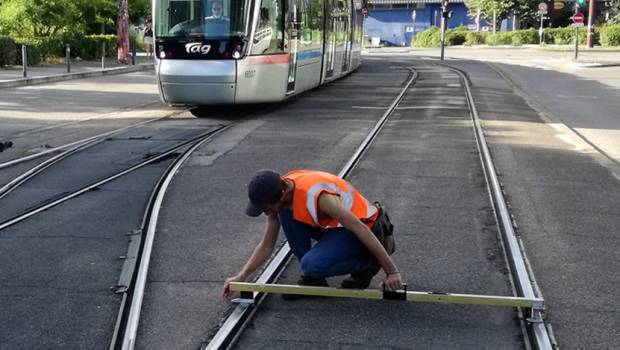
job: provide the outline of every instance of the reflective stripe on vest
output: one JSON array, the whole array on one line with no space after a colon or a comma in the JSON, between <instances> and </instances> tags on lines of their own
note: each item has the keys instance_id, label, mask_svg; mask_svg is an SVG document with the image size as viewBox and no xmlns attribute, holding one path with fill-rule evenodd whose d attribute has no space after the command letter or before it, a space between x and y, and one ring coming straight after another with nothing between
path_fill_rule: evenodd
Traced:
<instances>
[{"instance_id":1,"label":"reflective stripe on vest","mask_svg":"<svg viewBox=\"0 0 620 350\"><path fill-rule=\"evenodd\" d=\"M342 201L345 208L349 210L360 220L371 226L375 219L377 212L376 207L369 202L350 184L336 176L328 173L316 171L302 170L296 170L286 174L282 177L292 180L295 184L295 188L293 198L293 218L309 225L317 227L330 228L340 227L341 225L337 220L329 219L320 220L317 208L318 198L322 192L338 195Z\"/></svg>"}]
</instances>

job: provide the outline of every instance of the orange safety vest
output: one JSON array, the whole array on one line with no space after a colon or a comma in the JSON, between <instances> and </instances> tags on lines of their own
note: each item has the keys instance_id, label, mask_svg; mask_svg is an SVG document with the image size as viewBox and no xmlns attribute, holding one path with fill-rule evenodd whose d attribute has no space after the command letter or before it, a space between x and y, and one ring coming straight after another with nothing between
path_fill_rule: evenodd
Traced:
<instances>
[{"instance_id":1,"label":"orange safety vest","mask_svg":"<svg viewBox=\"0 0 620 350\"><path fill-rule=\"evenodd\" d=\"M369 202L350 184L337 176L326 172L307 170L295 170L283 175L283 178L293 181L295 185L293 195L292 205L293 219L315 227L328 228L334 228L343 226L337 220L327 217L321 217L317 209L319 196L323 193L327 193L338 195L346 208L350 210L354 215L368 226L371 227L376 219L378 212L377 208Z\"/></svg>"}]
</instances>

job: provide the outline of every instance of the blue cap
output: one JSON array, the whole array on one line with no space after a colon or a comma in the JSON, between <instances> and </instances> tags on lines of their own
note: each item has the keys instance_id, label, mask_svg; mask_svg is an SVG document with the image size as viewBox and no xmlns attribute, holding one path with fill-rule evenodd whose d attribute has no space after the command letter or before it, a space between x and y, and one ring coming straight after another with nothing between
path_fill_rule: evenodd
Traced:
<instances>
[{"instance_id":1,"label":"blue cap","mask_svg":"<svg viewBox=\"0 0 620 350\"><path fill-rule=\"evenodd\" d=\"M248 216L256 217L265 211L267 205L272 203L284 189L284 184L279 173L270 170L260 170L254 174L248 186L248 192L249 202L245 211Z\"/></svg>"}]
</instances>

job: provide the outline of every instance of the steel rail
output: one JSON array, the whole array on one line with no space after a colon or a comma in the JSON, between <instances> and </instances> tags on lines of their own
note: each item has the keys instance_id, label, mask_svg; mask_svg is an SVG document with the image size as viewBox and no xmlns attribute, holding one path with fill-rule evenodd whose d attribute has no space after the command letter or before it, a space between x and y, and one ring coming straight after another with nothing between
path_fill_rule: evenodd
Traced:
<instances>
[{"instance_id":1,"label":"steel rail","mask_svg":"<svg viewBox=\"0 0 620 350\"><path fill-rule=\"evenodd\" d=\"M49 167L63 159L79 151L81 151L104 141L105 137L102 137L79 144L40 163L34 167L23 173L8 183L0 188L0 199L4 198L9 193L30 179Z\"/></svg>"},{"instance_id":2,"label":"steel rail","mask_svg":"<svg viewBox=\"0 0 620 350\"><path fill-rule=\"evenodd\" d=\"M517 290L517 295L528 298L544 298L539 291L535 292L536 284L531 268L526 263L526 256L521 244L515 233L509 211L501 187L482 127L476 106L466 74L457 68L442 65L458 74L463 81L471 116L478 149L491 199L494 207L505 250L508 256L512 274ZM529 321L533 334L532 340L537 349L552 350L553 347L540 310L532 309Z\"/></svg>"},{"instance_id":3,"label":"steel rail","mask_svg":"<svg viewBox=\"0 0 620 350\"><path fill-rule=\"evenodd\" d=\"M265 294L257 291L254 295L254 305L240 304L236 306L206 347L205 350L225 349L234 342L245 324L252 316L260 304L264 299ZM386 123L388 118L396 108L409 88L418 77L418 74L413 68L405 67L410 71L411 77L400 93L358 147L351 158L347 161L342 169L338 174L339 177L346 178L357 164L367 150L369 146ZM268 264L258 278L256 283L268 283L276 279L280 274L291 256L291 252L288 243L283 244L274 257Z\"/></svg>"},{"instance_id":4,"label":"steel rail","mask_svg":"<svg viewBox=\"0 0 620 350\"><path fill-rule=\"evenodd\" d=\"M149 158L137 164L119 172L69 193L59 198L32 208L25 213L16 216L10 219L0 223L0 231L8 227L20 222L41 212L78 196L95 188L107 183L152 163L161 160L180 149L201 139L217 133L228 126L220 126L219 128L209 131L189 140L183 142L155 156Z\"/></svg>"},{"instance_id":5,"label":"steel rail","mask_svg":"<svg viewBox=\"0 0 620 350\"><path fill-rule=\"evenodd\" d=\"M142 250L134 285L131 291L131 303L128 311L126 325L122 338L121 349L130 350L134 348L136 340L139 321L149 267L153 246L154 239L161 207L167 189L173 178L184 163L188 158L196 149L215 136L230 128L235 124L230 124L222 127L194 143L177 158L166 173L163 179L158 185L154 199L149 205L150 208L146 225L147 229L143 242ZM116 334L110 349L115 348Z\"/></svg>"},{"instance_id":6,"label":"steel rail","mask_svg":"<svg viewBox=\"0 0 620 350\"><path fill-rule=\"evenodd\" d=\"M140 126L160 120L168 118L171 116L184 112L182 111L175 111L175 112L162 117L154 118L129 125L122 128L116 129L103 133L99 134L83 139L52 148L26 156L0 163L0 169L6 168L14 165L35 159L56 152L68 149L68 148L79 147L101 138L102 139L111 135L131 129Z\"/></svg>"}]
</instances>

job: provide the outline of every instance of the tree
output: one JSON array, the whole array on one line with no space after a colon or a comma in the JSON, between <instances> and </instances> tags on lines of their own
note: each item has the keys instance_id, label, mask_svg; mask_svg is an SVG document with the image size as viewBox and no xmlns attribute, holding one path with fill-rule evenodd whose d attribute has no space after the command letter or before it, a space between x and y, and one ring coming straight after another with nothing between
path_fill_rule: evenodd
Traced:
<instances>
[{"instance_id":1,"label":"tree","mask_svg":"<svg viewBox=\"0 0 620 350\"><path fill-rule=\"evenodd\" d=\"M619 24L620 22L620 0L612 0L609 2L610 4L608 9L609 13L608 22L614 24Z\"/></svg>"},{"instance_id":2,"label":"tree","mask_svg":"<svg viewBox=\"0 0 620 350\"><path fill-rule=\"evenodd\" d=\"M36 0L3 0L0 10L0 31L18 37L36 37L53 35L62 31L74 29L79 29L81 22L79 18L79 10L74 0L58 0L54 1Z\"/></svg>"}]
</instances>

